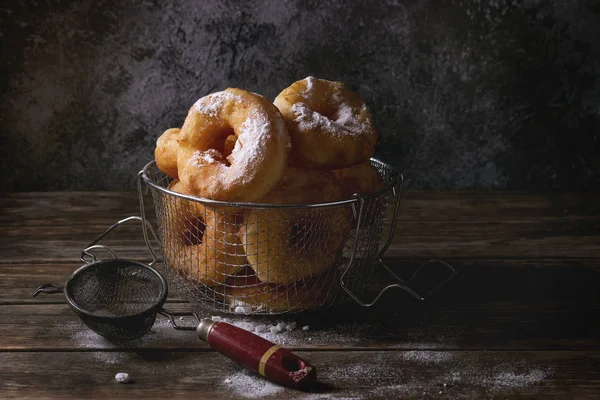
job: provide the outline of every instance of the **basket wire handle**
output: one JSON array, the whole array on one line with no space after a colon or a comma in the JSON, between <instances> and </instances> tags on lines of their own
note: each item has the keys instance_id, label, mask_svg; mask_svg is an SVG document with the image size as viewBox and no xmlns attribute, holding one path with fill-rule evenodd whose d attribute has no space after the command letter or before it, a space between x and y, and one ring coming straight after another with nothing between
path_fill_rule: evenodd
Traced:
<instances>
[{"instance_id":1,"label":"basket wire handle","mask_svg":"<svg viewBox=\"0 0 600 400\"><path fill-rule=\"evenodd\" d=\"M158 260L147 237L146 224L148 224L150 230L155 240L160 244L157 235L149 222L142 218L137 216L130 216L114 223L101 234L82 251L80 256L80 260L85 263L88 264L97 260L95 254L91 253L91 250L96 249L102 249L108 251L115 259L118 258L115 252L107 246L98 243L113 230L118 226L132 220L137 220L143 222L145 242L152 256L152 260L147 266L153 266Z\"/></svg>"},{"instance_id":2,"label":"basket wire handle","mask_svg":"<svg viewBox=\"0 0 600 400\"><path fill-rule=\"evenodd\" d=\"M377 256L380 261L390 245L393 239L394 234L398 216L399 212L399 207L401 200L403 190L404 178L402 174L399 174L398 176L396 185L392 188L392 192L396 199L390 228L387 240Z\"/></svg>"},{"instance_id":3,"label":"basket wire handle","mask_svg":"<svg viewBox=\"0 0 600 400\"><path fill-rule=\"evenodd\" d=\"M118 258L115 252L107 246L99 244L92 244L85 248L82 252L80 258L81 261L87 264L97 261L96 254L89 252L94 249L102 249L108 251L115 259ZM92 243L95 243L102 238L98 238Z\"/></svg>"},{"instance_id":4,"label":"basket wire handle","mask_svg":"<svg viewBox=\"0 0 600 400\"><path fill-rule=\"evenodd\" d=\"M353 242L351 255L347 265L340 278L340 285L347 293L352 298L361 306L368 307L374 305L385 292L391 289L398 288L403 289L414 297L420 300L424 300L437 290L456 275L456 270L447 263L439 260L431 260L422 264L413 274L407 282L399 277L383 262L382 258L392 241L397 221L404 180L403 174L398 174L397 181L393 188L393 194L396 198L391 224L387 240L380 251L377 257L378 263L390 273L396 282L383 288L371 302L366 302L358 298L346 285L343 279L346 274L354 263L359 239L360 230L362 226L364 213L364 199L360 194L355 194L359 205L355 237ZM450 270L450 275L444 279L439 283L424 296L420 295L408 285L419 275L423 268L433 263L440 263ZM355 204L353 204L353 210L356 218Z\"/></svg>"},{"instance_id":5,"label":"basket wire handle","mask_svg":"<svg viewBox=\"0 0 600 400\"><path fill-rule=\"evenodd\" d=\"M168 318L170 323L174 329L179 330L196 330L201 321L200 317L196 313L182 312L169 312L164 309L160 309L158 313ZM178 323L175 317L180 317L179 320L181 320L185 317L194 319L195 325L193 326L185 325Z\"/></svg>"},{"instance_id":6,"label":"basket wire handle","mask_svg":"<svg viewBox=\"0 0 600 400\"><path fill-rule=\"evenodd\" d=\"M144 170L141 170L137 176L137 181L138 195L140 214L142 222L143 237L147 247L152 254L153 260L149 265L153 266L158 260L151 246L147 228L149 228L153 236L157 243L161 246L161 243L156 234L152 226L148 220L147 222L145 211L142 186L142 177L144 174Z\"/></svg>"}]
</instances>

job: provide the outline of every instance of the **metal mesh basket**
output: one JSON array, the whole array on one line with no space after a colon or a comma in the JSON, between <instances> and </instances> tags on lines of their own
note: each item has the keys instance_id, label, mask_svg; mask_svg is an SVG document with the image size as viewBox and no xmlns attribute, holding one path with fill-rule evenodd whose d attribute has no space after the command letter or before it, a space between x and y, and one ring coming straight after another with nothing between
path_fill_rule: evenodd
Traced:
<instances>
[{"instance_id":1,"label":"metal mesh basket","mask_svg":"<svg viewBox=\"0 0 600 400\"><path fill-rule=\"evenodd\" d=\"M164 274L169 283L190 300L217 311L250 314L272 314L294 312L327 307L361 297L366 290L376 264L391 242L403 181L401 174L385 163L372 159L372 163L383 177L384 189L369 196L357 196L341 201L317 204L291 205L221 202L184 195L168 189L172 179L160 171L154 162L148 163L140 173L140 177L150 189L153 198L158 227L157 231L162 246ZM382 244L383 226L391 199L395 200L395 211L387 240Z\"/></svg>"}]
</instances>

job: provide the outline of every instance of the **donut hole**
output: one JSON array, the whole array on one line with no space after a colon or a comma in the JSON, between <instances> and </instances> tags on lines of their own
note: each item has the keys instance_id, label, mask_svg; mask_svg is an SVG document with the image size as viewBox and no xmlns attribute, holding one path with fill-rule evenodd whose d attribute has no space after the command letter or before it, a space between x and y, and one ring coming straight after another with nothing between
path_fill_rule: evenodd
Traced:
<instances>
[{"instance_id":1,"label":"donut hole","mask_svg":"<svg viewBox=\"0 0 600 400\"><path fill-rule=\"evenodd\" d=\"M190 220L186 231L184 236L184 240L185 244L189 246L202 244L203 239L206 228L205 222L199 217L195 217Z\"/></svg>"},{"instance_id":2,"label":"donut hole","mask_svg":"<svg viewBox=\"0 0 600 400\"><path fill-rule=\"evenodd\" d=\"M216 150L223 155L224 160L229 167L229 162L227 158L232 152L234 147L237 140L237 137L233 128L228 126L222 130L216 133L212 139L208 144L208 147Z\"/></svg>"},{"instance_id":3,"label":"donut hole","mask_svg":"<svg viewBox=\"0 0 600 400\"><path fill-rule=\"evenodd\" d=\"M327 105L323 107L318 107L314 109L315 112L330 120L331 120L335 121L337 118L339 113L338 108L333 106L334 105Z\"/></svg>"},{"instance_id":4,"label":"donut hole","mask_svg":"<svg viewBox=\"0 0 600 400\"><path fill-rule=\"evenodd\" d=\"M305 248L309 243L309 237L308 232L309 230L306 224L298 222L291 226L290 230L289 245L291 248L298 249Z\"/></svg>"}]
</instances>

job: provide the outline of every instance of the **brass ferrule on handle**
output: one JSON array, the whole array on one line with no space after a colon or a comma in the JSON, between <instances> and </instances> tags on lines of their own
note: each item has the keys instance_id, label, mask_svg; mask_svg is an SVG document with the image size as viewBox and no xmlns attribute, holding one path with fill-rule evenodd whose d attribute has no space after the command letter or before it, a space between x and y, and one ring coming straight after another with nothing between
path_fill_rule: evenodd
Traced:
<instances>
[{"instance_id":1,"label":"brass ferrule on handle","mask_svg":"<svg viewBox=\"0 0 600 400\"><path fill-rule=\"evenodd\" d=\"M206 342L208 341L209 334L216 322L211 320L212 319L203 319L198 325L196 329L197 336L202 340Z\"/></svg>"}]
</instances>

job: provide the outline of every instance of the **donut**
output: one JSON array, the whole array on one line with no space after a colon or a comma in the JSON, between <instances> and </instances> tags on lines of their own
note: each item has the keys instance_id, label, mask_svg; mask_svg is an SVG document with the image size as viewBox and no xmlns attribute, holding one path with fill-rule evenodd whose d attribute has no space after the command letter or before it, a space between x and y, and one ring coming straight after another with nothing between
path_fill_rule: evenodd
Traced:
<instances>
[{"instance_id":1,"label":"donut","mask_svg":"<svg viewBox=\"0 0 600 400\"><path fill-rule=\"evenodd\" d=\"M342 169L334 170L333 171L342 188L344 197L349 198L355 194L368 195L383 189L383 179L377 168L373 166L370 162L366 162L352 167Z\"/></svg>"},{"instance_id":2,"label":"donut","mask_svg":"<svg viewBox=\"0 0 600 400\"><path fill-rule=\"evenodd\" d=\"M261 282L287 284L304 278L321 274L333 265L344 242L349 228L349 215L334 207L324 207L312 209L289 209L281 210L277 209L248 211L244 216L244 222L239 231L240 238L249 263Z\"/></svg>"},{"instance_id":3,"label":"donut","mask_svg":"<svg viewBox=\"0 0 600 400\"><path fill-rule=\"evenodd\" d=\"M252 202L265 195L274 188L283 176L288 162L290 147L290 138L284 120L277 108L263 96L237 88L228 88L222 91L210 94L199 99L190 109L182 127L178 140L179 146L177 161L179 178L191 191L193 195L221 201L237 201ZM230 147L231 141L230 136L235 136L235 143L228 157L223 154L226 142Z\"/></svg>"},{"instance_id":4,"label":"donut","mask_svg":"<svg viewBox=\"0 0 600 400\"><path fill-rule=\"evenodd\" d=\"M292 143L290 158L290 164L314 169L340 169L360 164L367 161L373 155L378 135L373 123L371 114L366 105L358 95L341 82L318 79L310 76L302 80L297 81L279 93L273 102L286 120Z\"/></svg>"},{"instance_id":5,"label":"donut","mask_svg":"<svg viewBox=\"0 0 600 400\"><path fill-rule=\"evenodd\" d=\"M227 279L224 285L218 289L230 311L247 313L256 312L266 313L295 312L318 308L330 304L336 297L336 283L337 273L326 274L313 278L296 282L289 285L281 285L262 283L251 270L241 272Z\"/></svg>"},{"instance_id":6,"label":"donut","mask_svg":"<svg viewBox=\"0 0 600 400\"><path fill-rule=\"evenodd\" d=\"M224 212L222 207L217 209L197 202L172 196L164 197L165 203L162 208L165 212L160 225L164 228L163 245L164 258L170 267L181 274L194 283L210 286L224 283L228 277L244 269L247 263L241 244L237 236L237 231L241 220L237 214ZM175 180L168 186L170 190L184 194L188 194L188 188L180 180Z\"/></svg>"},{"instance_id":7,"label":"donut","mask_svg":"<svg viewBox=\"0 0 600 400\"><path fill-rule=\"evenodd\" d=\"M172 178L178 178L177 162L178 144L177 139L180 132L180 128L169 128L158 137L154 153L156 164L159 169L168 176Z\"/></svg>"},{"instance_id":8,"label":"donut","mask_svg":"<svg viewBox=\"0 0 600 400\"><path fill-rule=\"evenodd\" d=\"M187 188L179 179L176 178L171 181L167 187L170 190L178 193L183 194L189 195L189 191Z\"/></svg>"},{"instance_id":9,"label":"donut","mask_svg":"<svg viewBox=\"0 0 600 400\"><path fill-rule=\"evenodd\" d=\"M308 208L304 207L298 208L259 208L249 209L245 212L243 222L238 233L250 266L260 280L265 283L288 284L312 276L321 274L334 264L342 247L349 229L351 209L346 204ZM332 202L341 198L341 191L332 173L289 167L280 186L260 201L275 204L298 204Z\"/></svg>"},{"instance_id":10,"label":"donut","mask_svg":"<svg viewBox=\"0 0 600 400\"><path fill-rule=\"evenodd\" d=\"M270 192L265 196L257 201L258 203L269 204L281 204L285 205L298 204L312 204L342 200L344 196L342 187L334 172L330 171L313 170L289 166L285 170L284 175L279 184Z\"/></svg>"}]
</instances>

